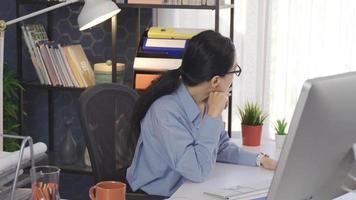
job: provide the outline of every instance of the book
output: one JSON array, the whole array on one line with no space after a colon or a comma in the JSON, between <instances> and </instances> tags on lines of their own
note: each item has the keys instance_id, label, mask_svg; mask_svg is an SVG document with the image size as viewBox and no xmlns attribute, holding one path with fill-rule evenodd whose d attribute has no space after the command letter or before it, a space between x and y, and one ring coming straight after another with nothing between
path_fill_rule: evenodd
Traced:
<instances>
[{"instance_id":1,"label":"book","mask_svg":"<svg viewBox=\"0 0 356 200\"><path fill-rule=\"evenodd\" d=\"M73 73L75 78L78 82L80 87L86 87L93 86L95 83L94 77L94 73L92 68L81 45L77 44L78 45L71 45L63 46L63 51L67 60L72 73Z\"/></svg>"},{"instance_id":2,"label":"book","mask_svg":"<svg viewBox=\"0 0 356 200\"><path fill-rule=\"evenodd\" d=\"M48 37L46 33L43 25L39 24L31 24L27 25L22 25L21 28L23 35L24 40L30 55L31 60L35 69L37 75L41 83L42 84L46 84L50 85L51 83L47 70L46 70L44 62L41 56L41 55L38 44L42 42L48 41Z\"/></svg>"},{"instance_id":3,"label":"book","mask_svg":"<svg viewBox=\"0 0 356 200\"><path fill-rule=\"evenodd\" d=\"M60 54L58 46L55 49L54 47L54 52L56 60L58 64L59 68L61 71L63 78L64 76L65 86L71 87L75 87L74 86L69 77L68 76L68 72L66 71L66 67L64 63L63 64L63 59L61 58L61 54Z\"/></svg>"},{"instance_id":4,"label":"book","mask_svg":"<svg viewBox=\"0 0 356 200\"><path fill-rule=\"evenodd\" d=\"M41 83L41 84L45 84L45 80L40 69L41 66L40 65L38 58L37 58L34 50L31 43L30 42L29 36L24 26L21 26L21 28L23 35L24 40L29 52L31 60L35 69L36 73L38 76Z\"/></svg>"},{"instance_id":5,"label":"book","mask_svg":"<svg viewBox=\"0 0 356 200\"><path fill-rule=\"evenodd\" d=\"M155 27L150 27L147 34L148 36L148 38L162 38L181 39L190 39L195 35L205 30L206 29L201 29L181 28L175 28Z\"/></svg>"},{"instance_id":6,"label":"book","mask_svg":"<svg viewBox=\"0 0 356 200\"><path fill-rule=\"evenodd\" d=\"M79 87L86 87L86 84L81 74L80 69L74 61L75 58L72 57L69 51L69 47L67 46L62 46L64 54L69 66L70 70L78 84Z\"/></svg>"},{"instance_id":7,"label":"book","mask_svg":"<svg viewBox=\"0 0 356 200\"><path fill-rule=\"evenodd\" d=\"M176 69L180 67L181 65L182 60L181 59L167 58L152 58L136 57L134 61L134 65L133 66L134 70L139 71L151 71L162 72L164 71Z\"/></svg>"},{"instance_id":8,"label":"book","mask_svg":"<svg viewBox=\"0 0 356 200\"><path fill-rule=\"evenodd\" d=\"M78 45L69 45L69 51L75 59L76 62L80 69L87 86L87 87L95 85L94 71L84 51L84 50L80 44L76 44Z\"/></svg>"},{"instance_id":9,"label":"book","mask_svg":"<svg viewBox=\"0 0 356 200\"><path fill-rule=\"evenodd\" d=\"M51 43L47 43L45 46L47 51L48 51L48 53L50 60L51 63L56 77L58 81L58 85L63 86L67 86L64 83L64 81L59 68L58 64L56 62L54 55L52 44L52 41Z\"/></svg>"},{"instance_id":10,"label":"book","mask_svg":"<svg viewBox=\"0 0 356 200\"><path fill-rule=\"evenodd\" d=\"M73 85L75 87L80 87L79 83L78 82L75 77L75 76L71 70L70 66L66 57L63 49L61 45L59 43L58 45L59 53L60 53L63 64L64 62L64 67L65 67L69 77L70 81Z\"/></svg>"},{"instance_id":11,"label":"book","mask_svg":"<svg viewBox=\"0 0 356 200\"><path fill-rule=\"evenodd\" d=\"M74 87L86 87L94 85L95 83L93 70L81 46L82 45L68 45L65 51L61 45L49 40L47 34L43 25L37 24L29 24L21 27L25 42L31 57L32 62L41 84L46 84L55 86Z\"/></svg>"},{"instance_id":12,"label":"book","mask_svg":"<svg viewBox=\"0 0 356 200\"><path fill-rule=\"evenodd\" d=\"M49 76L51 84L55 86L59 85L60 83L58 79L52 62L48 51L48 46L47 48L48 43L43 43L39 45L40 53L43 60L44 64Z\"/></svg>"},{"instance_id":13,"label":"book","mask_svg":"<svg viewBox=\"0 0 356 200\"><path fill-rule=\"evenodd\" d=\"M143 52L148 53L159 53L166 54L174 58L182 58L185 48L188 42L188 40L182 39L168 39L148 38L144 38L143 44L142 47Z\"/></svg>"}]
</instances>

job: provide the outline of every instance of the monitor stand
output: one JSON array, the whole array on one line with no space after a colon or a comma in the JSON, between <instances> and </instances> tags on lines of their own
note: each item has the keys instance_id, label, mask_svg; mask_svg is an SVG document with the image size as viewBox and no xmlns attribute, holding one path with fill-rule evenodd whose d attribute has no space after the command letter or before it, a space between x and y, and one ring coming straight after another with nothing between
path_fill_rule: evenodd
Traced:
<instances>
[{"instance_id":1,"label":"monitor stand","mask_svg":"<svg viewBox=\"0 0 356 200\"><path fill-rule=\"evenodd\" d=\"M356 182L356 176L352 173L354 170L356 166L356 143L354 143L353 146L354 161L355 163L354 162L354 167L350 170L345 179L351 178L350 179L354 182ZM344 191L349 192L356 193L356 190L350 188L344 184L342 185L341 186L341 187ZM344 182L346 182L345 180Z\"/></svg>"}]
</instances>

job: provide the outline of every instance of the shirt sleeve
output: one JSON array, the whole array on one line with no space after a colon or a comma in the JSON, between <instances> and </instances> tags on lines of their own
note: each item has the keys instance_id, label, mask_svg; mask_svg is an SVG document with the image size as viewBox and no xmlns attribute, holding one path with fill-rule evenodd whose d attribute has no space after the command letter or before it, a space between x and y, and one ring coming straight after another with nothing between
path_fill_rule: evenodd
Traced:
<instances>
[{"instance_id":1,"label":"shirt sleeve","mask_svg":"<svg viewBox=\"0 0 356 200\"><path fill-rule=\"evenodd\" d=\"M219 119L206 116L203 118L197 133L193 136L185 126L180 122L180 118L171 113L166 112L162 117L162 113L157 114L153 113L151 117L152 127L154 131L154 135L151 139L157 141L152 143L158 143L158 145L163 148L157 148L160 154L168 163L171 168L180 174L185 178L193 182L202 182L209 174L216 162L212 152L217 151L220 134L223 129L223 122Z\"/></svg>"},{"instance_id":2,"label":"shirt sleeve","mask_svg":"<svg viewBox=\"0 0 356 200\"><path fill-rule=\"evenodd\" d=\"M229 137L228 136L226 131L225 131L221 134L219 142L219 148L217 157L217 161L220 162L234 163L237 164L253 166L257 166L256 162L257 156L258 154L247 151L241 148L237 145L231 142Z\"/></svg>"}]
</instances>

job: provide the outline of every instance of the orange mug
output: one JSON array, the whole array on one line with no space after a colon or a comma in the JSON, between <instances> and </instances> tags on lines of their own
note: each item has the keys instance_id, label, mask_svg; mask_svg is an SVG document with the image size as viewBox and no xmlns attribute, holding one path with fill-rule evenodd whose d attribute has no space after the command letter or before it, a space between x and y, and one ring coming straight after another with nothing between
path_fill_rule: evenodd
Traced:
<instances>
[{"instance_id":1,"label":"orange mug","mask_svg":"<svg viewBox=\"0 0 356 200\"><path fill-rule=\"evenodd\" d=\"M120 182L112 181L102 181L91 187L89 191L89 196L91 200L125 200L126 186L126 184Z\"/></svg>"}]
</instances>

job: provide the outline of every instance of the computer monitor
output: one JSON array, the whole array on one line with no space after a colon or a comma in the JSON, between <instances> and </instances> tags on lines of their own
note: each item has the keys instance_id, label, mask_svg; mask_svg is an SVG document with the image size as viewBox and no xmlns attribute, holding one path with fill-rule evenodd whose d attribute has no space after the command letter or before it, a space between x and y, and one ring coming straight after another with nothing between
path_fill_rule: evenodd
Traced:
<instances>
[{"instance_id":1,"label":"computer monitor","mask_svg":"<svg viewBox=\"0 0 356 200\"><path fill-rule=\"evenodd\" d=\"M267 200L329 200L339 196L345 193L341 186L356 189L355 182L347 175L350 171L355 173L355 159L353 150L353 146L356 141L356 73L352 72L343 74L309 80L306 81L302 89L290 126L288 135L280 155L278 166L272 181Z\"/></svg>"}]
</instances>

